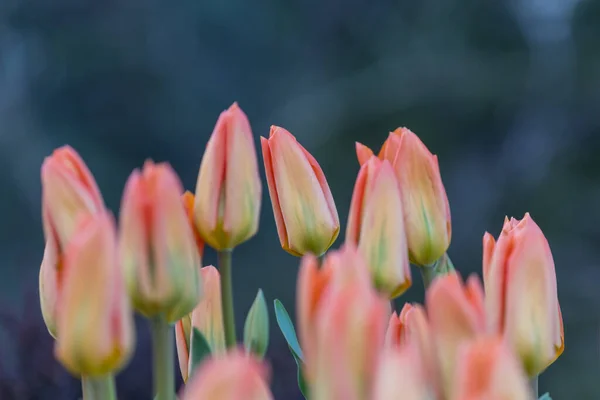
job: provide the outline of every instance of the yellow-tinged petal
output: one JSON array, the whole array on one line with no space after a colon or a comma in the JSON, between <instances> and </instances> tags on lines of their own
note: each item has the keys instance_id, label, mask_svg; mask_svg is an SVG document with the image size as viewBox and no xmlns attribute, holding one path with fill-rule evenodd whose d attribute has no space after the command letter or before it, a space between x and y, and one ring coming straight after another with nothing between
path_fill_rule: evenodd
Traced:
<instances>
[{"instance_id":1,"label":"yellow-tinged petal","mask_svg":"<svg viewBox=\"0 0 600 400\"><path fill-rule=\"evenodd\" d=\"M269 139L261 139L268 184L282 247L291 254L300 255L310 252L319 255L323 254L333 243L339 233L340 226L337 211L328 185L321 169L316 161L297 141L294 136L284 129L272 126Z\"/></svg>"},{"instance_id":2,"label":"yellow-tinged petal","mask_svg":"<svg viewBox=\"0 0 600 400\"><path fill-rule=\"evenodd\" d=\"M56 357L73 375L100 376L119 370L129 359L134 345L133 320L116 255L116 237L114 221L108 213L102 213L83 218L65 252L65 271L64 282L58 305L58 335L55 348Z\"/></svg>"},{"instance_id":3,"label":"yellow-tinged petal","mask_svg":"<svg viewBox=\"0 0 600 400\"><path fill-rule=\"evenodd\" d=\"M222 354L225 350L225 339L223 323L220 281L220 275L218 271L213 265L202 267L201 272L204 292L204 296L192 313L192 326L198 329L204 336L211 348L212 354Z\"/></svg>"}]
</instances>

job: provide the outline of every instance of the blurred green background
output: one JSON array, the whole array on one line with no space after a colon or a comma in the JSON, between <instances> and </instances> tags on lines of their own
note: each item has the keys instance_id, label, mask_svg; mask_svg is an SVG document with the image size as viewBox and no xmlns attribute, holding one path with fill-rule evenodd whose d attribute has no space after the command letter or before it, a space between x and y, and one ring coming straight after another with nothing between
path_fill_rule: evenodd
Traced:
<instances>
[{"instance_id":1,"label":"blurred green background","mask_svg":"<svg viewBox=\"0 0 600 400\"><path fill-rule=\"evenodd\" d=\"M287 127L320 162L334 194L344 231L357 165L353 143L358 140L377 149L390 131L401 125L413 129L438 157L452 210L453 236L449 254L463 275L481 270L481 237L486 230L498 236L505 215L520 217L528 210L546 234L555 259L566 337L565 353L540 379L541 392L550 391L554 399L595 399L600 391L600 115L600 0L378 0L226 0L169 2L156 0L2 0L0 7L0 252L0 323L0 400L77 399L80 386L53 361L51 340L41 320L37 295L37 275L44 246L41 226L39 168L44 157L66 142L76 148L91 168L110 208L117 213L123 186L132 169L141 166L146 158L171 162L187 188L193 190L203 150L219 113L236 100L249 116L256 139L267 135L271 124ZM279 246L266 185L259 234L234 252L234 280L238 330L258 288L262 287L270 305L278 297L293 311L298 259L286 254ZM150 350L147 326L138 320L138 349L129 367L118 378L120 399L150 399ZM269 357L273 373L272 386L277 399L300 399L295 382L295 365L278 330L272 329ZM401 300L422 301L423 294L416 270L414 285ZM204 264L215 263L215 254L208 249Z\"/></svg>"}]
</instances>

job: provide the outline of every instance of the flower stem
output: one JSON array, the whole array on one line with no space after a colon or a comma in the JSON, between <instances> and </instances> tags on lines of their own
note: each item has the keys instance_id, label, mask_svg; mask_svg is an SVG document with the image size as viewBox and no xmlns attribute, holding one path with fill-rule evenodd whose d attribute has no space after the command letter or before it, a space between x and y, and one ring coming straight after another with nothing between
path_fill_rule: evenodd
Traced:
<instances>
[{"instance_id":1,"label":"flower stem","mask_svg":"<svg viewBox=\"0 0 600 400\"><path fill-rule=\"evenodd\" d=\"M432 265L428 265L419 267L421 274L425 290L427 290L432 282L434 280L437 275L436 271L435 264L430 264Z\"/></svg>"},{"instance_id":2,"label":"flower stem","mask_svg":"<svg viewBox=\"0 0 600 400\"><path fill-rule=\"evenodd\" d=\"M114 376L111 374L99 377L82 377L82 384L84 400L117 400Z\"/></svg>"},{"instance_id":3,"label":"flower stem","mask_svg":"<svg viewBox=\"0 0 600 400\"><path fill-rule=\"evenodd\" d=\"M225 340L227 348L235 347L237 342L236 336L234 307L233 300L232 277L232 250L228 250L222 250L218 252L218 259L220 275L222 307L223 313L223 320L225 335Z\"/></svg>"},{"instance_id":4,"label":"flower stem","mask_svg":"<svg viewBox=\"0 0 600 400\"><path fill-rule=\"evenodd\" d=\"M535 399L538 399L539 394L538 385L538 376L536 376L530 380L530 386L533 393Z\"/></svg>"},{"instance_id":5,"label":"flower stem","mask_svg":"<svg viewBox=\"0 0 600 400\"><path fill-rule=\"evenodd\" d=\"M174 357L174 332L172 327L161 314L152 318L151 319L152 344L153 348L153 373L155 400L173 400L175 396Z\"/></svg>"}]
</instances>

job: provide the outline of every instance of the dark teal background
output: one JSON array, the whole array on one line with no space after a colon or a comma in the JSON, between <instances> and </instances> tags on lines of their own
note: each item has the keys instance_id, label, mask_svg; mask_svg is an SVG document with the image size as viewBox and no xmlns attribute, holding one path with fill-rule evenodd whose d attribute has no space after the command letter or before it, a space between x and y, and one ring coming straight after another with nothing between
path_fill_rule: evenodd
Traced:
<instances>
[{"instance_id":1,"label":"dark teal background","mask_svg":"<svg viewBox=\"0 0 600 400\"><path fill-rule=\"evenodd\" d=\"M37 275L44 245L41 226L39 168L44 157L67 142L78 150L93 172L110 208L116 212L128 173L147 159L171 162L187 188L193 190L203 150L219 113L236 100L249 116L256 139L268 135L270 124L285 126L317 158L329 180L344 231L357 165L353 143L358 140L378 149L390 130L402 125L413 129L438 156L452 211L453 237L449 252L457 268L465 275L481 269L481 240L486 229L497 237L505 215L521 218L527 210L546 233L554 254L565 329L565 353L540 379L540 388L559 400L599 398L600 378L600 0L425 0L417 1L313 0L201 1L119 0L2 0L0 7L0 300L4 330L0 330L0 400L77 399L79 387L52 358L52 342L41 320L37 295ZM278 297L293 311L298 260L286 254L279 246L266 185L259 234L234 252L234 280L239 332L257 288L262 287L270 305ZM143 320L138 321L138 348L131 364L118 378L120 399L150 399L149 333ZM269 357L273 373L272 386L277 399L298 399L293 361L279 332L273 328ZM416 282L401 300L423 300L417 271L412 271ZM215 254L208 250L204 263L215 263Z\"/></svg>"}]
</instances>

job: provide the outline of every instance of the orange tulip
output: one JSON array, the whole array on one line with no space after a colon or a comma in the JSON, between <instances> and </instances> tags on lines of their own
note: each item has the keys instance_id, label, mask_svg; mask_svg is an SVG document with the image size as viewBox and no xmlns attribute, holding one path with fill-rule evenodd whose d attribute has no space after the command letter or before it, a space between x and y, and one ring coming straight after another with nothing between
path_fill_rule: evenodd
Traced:
<instances>
[{"instance_id":1,"label":"orange tulip","mask_svg":"<svg viewBox=\"0 0 600 400\"><path fill-rule=\"evenodd\" d=\"M378 366L373 396L368 398L374 400L428 400L436 398L435 393L425 369L424 364L418 349L414 344L404 344L404 345L386 350L382 355Z\"/></svg>"},{"instance_id":2,"label":"orange tulip","mask_svg":"<svg viewBox=\"0 0 600 400\"><path fill-rule=\"evenodd\" d=\"M328 291L337 290L350 285L360 286L364 290L370 289L370 284L367 266L355 247L348 243L339 250L328 253L320 269L317 258L311 254L307 254L302 258L297 281L297 299L298 333L303 353L307 379L311 379L315 356L316 335L315 320L323 299Z\"/></svg>"},{"instance_id":3,"label":"orange tulip","mask_svg":"<svg viewBox=\"0 0 600 400\"><path fill-rule=\"evenodd\" d=\"M499 337L488 337L484 336L463 345L459 351L458 360L455 373L456 386L449 400L535 400L528 386L525 374L514 354Z\"/></svg>"},{"instance_id":4,"label":"orange tulip","mask_svg":"<svg viewBox=\"0 0 600 400\"><path fill-rule=\"evenodd\" d=\"M40 271L39 281L40 299L43 318L52 336L56 338L56 303L62 280L62 254L69 242L74 232L78 218L82 215L92 214L104 210L104 203L96 183L88 168L75 150L67 145L55 150L52 155L45 159L41 168L43 225L46 244Z\"/></svg>"},{"instance_id":5,"label":"orange tulip","mask_svg":"<svg viewBox=\"0 0 600 400\"><path fill-rule=\"evenodd\" d=\"M191 314L185 316L177 322L175 331L178 356L181 371L184 382L188 380L189 360L191 345L191 339L192 327L197 328L203 335L211 349L211 354L218 355L225 353L225 337L223 323L220 282L220 275L217 269L211 265L201 269L202 282L203 286L203 297Z\"/></svg>"},{"instance_id":6,"label":"orange tulip","mask_svg":"<svg viewBox=\"0 0 600 400\"><path fill-rule=\"evenodd\" d=\"M129 359L134 347L134 328L131 308L126 294L121 269L117 262L116 239L116 229L112 216L105 212L88 216L82 216L70 242L65 251L64 278L62 289L58 301L57 327L58 334L55 346L55 353L58 360L74 375L99 376L113 372L124 366Z\"/></svg>"},{"instance_id":7,"label":"orange tulip","mask_svg":"<svg viewBox=\"0 0 600 400\"><path fill-rule=\"evenodd\" d=\"M196 185L194 213L196 224L205 242L217 250L231 249L253 237L258 229L261 200L261 185L255 146L249 121L244 113L235 102L229 109L221 113L208 143L202 160Z\"/></svg>"},{"instance_id":8,"label":"orange tulip","mask_svg":"<svg viewBox=\"0 0 600 400\"><path fill-rule=\"evenodd\" d=\"M268 186L279 237L283 249L294 255L299 256L309 252L318 255L323 254L333 243L339 234L340 224L334 201L324 174L314 157L300 145L292 134L283 128L271 126L269 139L261 137L261 141Z\"/></svg>"},{"instance_id":9,"label":"orange tulip","mask_svg":"<svg viewBox=\"0 0 600 400\"><path fill-rule=\"evenodd\" d=\"M440 277L434 280L426 294L427 313L436 344L442 385L448 396L453 387L453 372L459 346L464 342L472 339L486 331L485 320L483 290L480 282L476 276L470 276L465 286L457 273Z\"/></svg>"},{"instance_id":10,"label":"orange tulip","mask_svg":"<svg viewBox=\"0 0 600 400\"><path fill-rule=\"evenodd\" d=\"M125 274L127 287L135 309L147 317L163 314L168 322L175 322L193 310L201 297L201 285L198 271L201 264L196 242L180 197L183 191L181 183L169 165L165 163L157 164L147 161L142 171L136 170L132 173L126 185L121 206L120 225L120 255Z\"/></svg>"},{"instance_id":11,"label":"orange tulip","mask_svg":"<svg viewBox=\"0 0 600 400\"><path fill-rule=\"evenodd\" d=\"M273 400L268 384L268 370L260 361L236 349L221 358L212 358L202 363L184 390L182 400Z\"/></svg>"},{"instance_id":12,"label":"orange tulip","mask_svg":"<svg viewBox=\"0 0 600 400\"><path fill-rule=\"evenodd\" d=\"M451 238L451 222L450 211L447 196L441 178L437 157L431 154L427 148L415 134L406 128L399 128L388 136L379 154L380 159L387 160L392 164L400 187L410 261L421 266L432 264L444 254L449 246ZM361 165L367 162L373 152L365 146L357 143L357 155Z\"/></svg>"},{"instance_id":13,"label":"orange tulip","mask_svg":"<svg viewBox=\"0 0 600 400\"><path fill-rule=\"evenodd\" d=\"M486 292L486 304L490 328L494 332L504 335L523 362L526 371L531 377L539 374L564 351L564 336L561 313L557 295L557 284L554 263L549 245L541 229L531 218L528 213L521 221L507 218L497 243L488 232L484 237L484 280Z\"/></svg>"},{"instance_id":14,"label":"orange tulip","mask_svg":"<svg viewBox=\"0 0 600 400\"><path fill-rule=\"evenodd\" d=\"M312 400L366 400L372 392L378 358L384 342L386 324L389 316L389 302L378 295L373 289L359 282L355 282L330 291L323 298L315 319L314 364L309 367L314 368L310 375L311 379L310 391Z\"/></svg>"},{"instance_id":15,"label":"orange tulip","mask_svg":"<svg viewBox=\"0 0 600 400\"><path fill-rule=\"evenodd\" d=\"M195 196L191 192L187 191L182 195L182 201L192 229L200 258L202 258L204 249L204 243L201 236L199 231L196 227L194 217L194 208Z\"/></svg>"},{"instance_id":16,"label":"orange tulip","mask_svg":"<svg viewBox=\"0 0 600 400\"><path fill-rule=\"evenodd\" d=\"M400 193L390 162L373 157L361 167L353 193L346 235L346 240L358 246L360 251L364 254L370 269L373 282L376 288L390 298L394 298L405 292L411 286L411 277Z\"/></svg>"}]
</instances>

